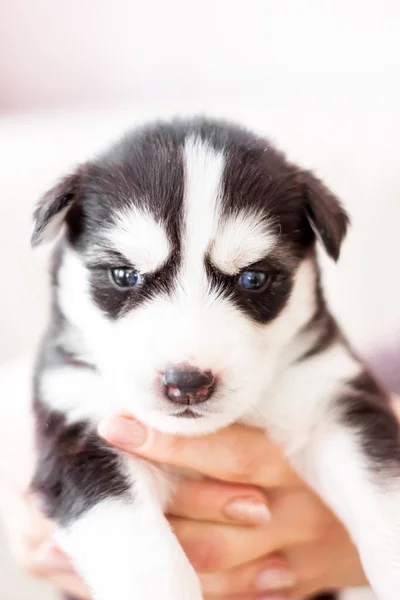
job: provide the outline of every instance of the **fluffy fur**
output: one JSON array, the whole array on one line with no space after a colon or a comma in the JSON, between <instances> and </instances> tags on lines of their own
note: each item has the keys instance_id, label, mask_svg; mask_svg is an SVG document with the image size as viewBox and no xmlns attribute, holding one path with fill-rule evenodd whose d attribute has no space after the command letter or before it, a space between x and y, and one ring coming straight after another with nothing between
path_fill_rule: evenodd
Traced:
<instances>
[{"instance_id":1,"label":"fluffy fur","mask_svg":"<svg viewBox=\"0 0 400 600\"><path fill-rule=\"evenodd\" d=\"M291 164L267 141L229 124L198 119L186 122L159 123L129 134L108 152L78 169L45 196L36 212L34 244L52 237L64 221L66 230L55 251L53 272L54 298L51 322L38 359L35 388L39 460L33 485L57 526L59 541L93 591L96 600L127 599L201 600L197 578L163 517L163 508L173 492L172 475L138 460L127 459L98 439L95 428L101 419L117 409L127 409L149 426L181 435L203 435L238 421L263 427L287 452L297 470L343 520L359 549L368 576L380 600L397 600L400 589L400 456L398 426L385 393L353 353L324 304L314 246L318 239L336 261L349 220L339 202L314 175ZM209 400L189 407L171 402L163 392L162 372L182 363L215 373L217 384ZM120 266L140 271L140 286L119 289L109 272ZM241 274L248 270L264 272L268 282L262 290L249 290L238 285Z\"/></svg>"}]
</instances>

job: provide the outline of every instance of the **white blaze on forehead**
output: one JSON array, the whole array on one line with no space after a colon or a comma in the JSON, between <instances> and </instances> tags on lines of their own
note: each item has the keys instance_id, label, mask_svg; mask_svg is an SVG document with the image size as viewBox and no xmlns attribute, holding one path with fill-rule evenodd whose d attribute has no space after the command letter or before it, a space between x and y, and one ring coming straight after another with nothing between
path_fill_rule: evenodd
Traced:
<instances>
[{"instance_id":1,"label":"white blaze on forehead","mask_svg":"<svg viewBox=\"0 0 400 600\"><path fill-rule=\"evenodd\" d=\"M270 252L276 242L276 238L265 218L254 213L239 212L225 219L221 215L222 193L222 182L225 159L223 152L215 150L208 144L197 138L191 137L186 142L184 150L185 178L185 228L182 242L184 265L183 284L189 277L192 285L196 283L197 290L204 281L204 259L209 252L211 260L217 268L228 274L235 274L245 267L262 259Z\"/></svg>"},{"instance_id":2,"label":"white blaze on forehead","mask_svg":"<svg viewBox=\"0 0 400 600\"><path fill-rule=\"evenodd\" d=\"M262 259L271 251L275 244L276 238L265 220L259 215L242 212L235 215L230 216L226 222L221 221L211 251L211 260L216 267L225 273L234 275L247 266L257 262Z\"/></svg>"},{"instance_id":3,"label":"white blaze on forehead","mask_svg":"<svg viewBox=\"0 0 400 600\"><path fill-rule=\"evenodd\" d=\"M114 222L106 232L106 237L112 248L122 254L132 266L144 273L153 272L160 268L168 260L172 248L166 232L161 223L157 222L155 218L150 212L134 207L130 207L116 215Z\"/></svg>"},{"instance_id":4,"label":"white blaze on forehead","mask_svg":"<svg viewBox=\"0 0 400 600\"><path fill-rule=\"evenodd\" d=\"M185 188L184 209L184 230L182 238L182 246L184 271L182 284L185 284L186 277L190 277L191 285L195 282L203 281L205 255L209 250L216 231L219 215L219 210L221 198L221 184L224 165L224 154L213 149L209 144L197 138L191 137L186 141L184 150Z\"/></svg>"}]
</instances>

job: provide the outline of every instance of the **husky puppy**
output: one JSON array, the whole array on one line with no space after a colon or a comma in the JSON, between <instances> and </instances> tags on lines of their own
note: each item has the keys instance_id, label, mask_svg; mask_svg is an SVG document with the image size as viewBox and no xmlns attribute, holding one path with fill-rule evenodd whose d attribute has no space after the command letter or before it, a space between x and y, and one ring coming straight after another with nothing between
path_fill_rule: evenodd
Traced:
<instances>
[{"instance_id":1,"label":"husky puppy","mask_svg":"<svg viewBox=\"0 0 400 600\"><path fill-rule=\"evenodd\" d=\"M64 224L65 233L58 242L53 258L53 302L49 327L40 350L34 384L38 461L33 487L44 502L46 512L56 523L58 540L98 600L201 600L199 581L162 513L173 492L175 474L138 459L128 458L107 445L96 433L99 420L116 410L127 409L148 426L170 433L192 436L210 433L237 421L262 428L285 449L295 468L344 522L358 548L366 572L379 600L400 600L400 459L399 428L387 395L351 349L325 305L316 258L316 241L337 261L349 219L336 197L312 174L292 164L266 140L224 122L198 119L153 124L129 133L109 151L78 168L44 196L35 213L34 246L55 236Z\"/></svg>"}]
</instances>

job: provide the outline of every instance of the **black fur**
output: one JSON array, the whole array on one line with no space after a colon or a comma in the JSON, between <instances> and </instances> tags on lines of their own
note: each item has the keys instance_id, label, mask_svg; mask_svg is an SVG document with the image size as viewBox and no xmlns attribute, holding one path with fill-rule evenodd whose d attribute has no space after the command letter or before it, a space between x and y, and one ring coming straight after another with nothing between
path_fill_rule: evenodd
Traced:
<instances>
[{"instance_id":1,"label":"black fur","mask_svg":"<svg viewBox=\"0 0 400 600\"><path fill-rule=\"evenodd\" d=\"M74 173L66 177L62 180L42 198L34 213L35 225L34 231L31 240L32 245L36 246L40 244L43 238L46 229L51 222L53 218L66 208L72 207L73 203L78 201L81 190L81 182L83 175L84 169L80 168Z\"/></svg>"},{"instance_id":2,"label":"black fur","mask_svg":"<svg viewBox=\"0 0 400 600\"><path fill-rule=\"evenodd\" d=\"M366 455L371 459L371 469L373 476L385 475L386 469L393 469L398 471L400 463L400 425L390 405L390 400L389 396L371 373L366 370L359 376L348 384L348 392L340 400L343 413L342 419L344 424L356 430Z\"/></svg>"},{"instance_id":3,"label":"black fur","mask_svg":"<svg viewBox=\"0 0 400 600\"><path fill-rule=\"evenodd\" d=\"M315 292L317 305L315 313L307 324L303 328L299 335L312 336L314 341L308 347L304 354L297 358L297 363L313 357L329 348L333 343L339 339L348 346L347 342L344 338L335 320L328 310L324 297L319 274L318 273L316 288Z\"/></svg>"},{"instance_id":4,"label":"black fur","mask_svg":"<svg viewBox=\"0 0 400 600\"><path fill-rule=\"evenodd\" d=\"M349 223L349 217L343 209L337 199L320 180L311 173L306 171L300 173L300 179L303 185L304 197L306 201L306 214L313 228L322 242L329 256L336 261L339 257L342 242L346 234Z\"/></svg>"},{"instance_id":5,"label":"black fur","mask_svg":"<svg viewBox=\"0 0 400 600\"><path fill-rule=\"evenodd\" d=\"M264 271L268 274L268 281L266 287L259 291L249 291L240 287L237 275L231 276L225 274L218 270L208 261L206 266L208 274L212 287L222 295L230 298L240 309L257 322L262 323L266 323L276 317L283 308L290 295L293 281L292 274L292 270L282 261L269 257L251 266L252 269Z\"/></svg>"},{"instance_id":6,"label":"black fur","mask_svg":"<svg viewBox=\"0 0 400 600\"><path fill-rule=\"evenodd\" d=\"M49 517L64 525L74 520L95 505L103 498L127 496L129 488L128 483L122 472L119 456L116 451L99 438L93 426L85 421L68 425L65 418L61 413L47 409L41 401L35 400L35 406L37 425L39 460L32 484L32 488L43 502L43 509Z\"/></svg>"},{"instance_id":7,"label":"black fur","mask_svg":"<svg viewBox=\"0 0 400 600\"><path fill-rule=\"evenodd\" d=\"M93 424L83 421L69 425L63 413L49 409L41 398L40 386L41 374L47 370L59 367L63 365L85 370L96 371L95 367L79 357L65 336L66 326L65 320L59 310L55 307L48 333L43 341L41 351L38 357L34 387L34 408L36 420L36 434L38 457L32 488L42 502L44 512L58 523L65 524L79 516L93 506L103 497L115 496L119 497L128 494L128 484L122 470L118 453L99 438Z\"/></svg>"},{"instance_id":8,"label":"black fur","mask_svg":"<svg viewBox=\"0 0 400 600\"><path fill-rule=\"evenodd\" d=\"M139 287L127 288L120 288L113 283L110 271L115 266L126 266L126 259L122 262L105 264L91 268L91 275L90 279L92 295L98 306L112 319L116 319L154 296L161 294L168 295L172 293L179 264L176 255L171 257L163 267L155 273L147 274L145 276L143 285Z\"/></svg>"},{"instance_id":9,"label":"black fur","mask_svg":"<svg viewBox=\"0 0 400 600\"><path fill-rule=\"evenodd\" d=\"M303 361L313 357L320 353L324 352L328 348L337 340L340 334L337 324L330 314L325 309L322 314L317 316L312 320L307 328L308 333L312 331L316 333L316 337L315 341L301 357L297 359L297 362Z\"/></svg>"}]
</instances>

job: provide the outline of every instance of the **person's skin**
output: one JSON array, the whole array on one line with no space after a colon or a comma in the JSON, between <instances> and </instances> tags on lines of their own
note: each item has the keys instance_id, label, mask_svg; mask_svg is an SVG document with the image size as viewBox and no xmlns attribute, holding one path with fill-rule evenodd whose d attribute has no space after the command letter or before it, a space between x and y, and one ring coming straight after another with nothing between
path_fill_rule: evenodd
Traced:
<instances>
[{"instance_id":1,"label":"person's skin","mask_svg":"<svg viewBox=\"0 0 400 600\"><path fill-rule=\"evenodd\" d=\"M304 597L324 590L366 584L356 551L343 527L330 511L294 473L278 448L260 431L236 425L210 436L189 439L169 436L145 429L133 418L116 416L101 424L99 432L109 442L126 452L197 472L211 479L183 480L169 509L168 518L187 555L199 574L207 600L238 600L292 598ZM27 571L81 598L90 598L86 588L73 571L68 561L51 541L52 527L39 511L28 491L34 461L30 387L31 362L26 360L0 371L0 507L14 556Z\"/></svg>"}]
</instances>

